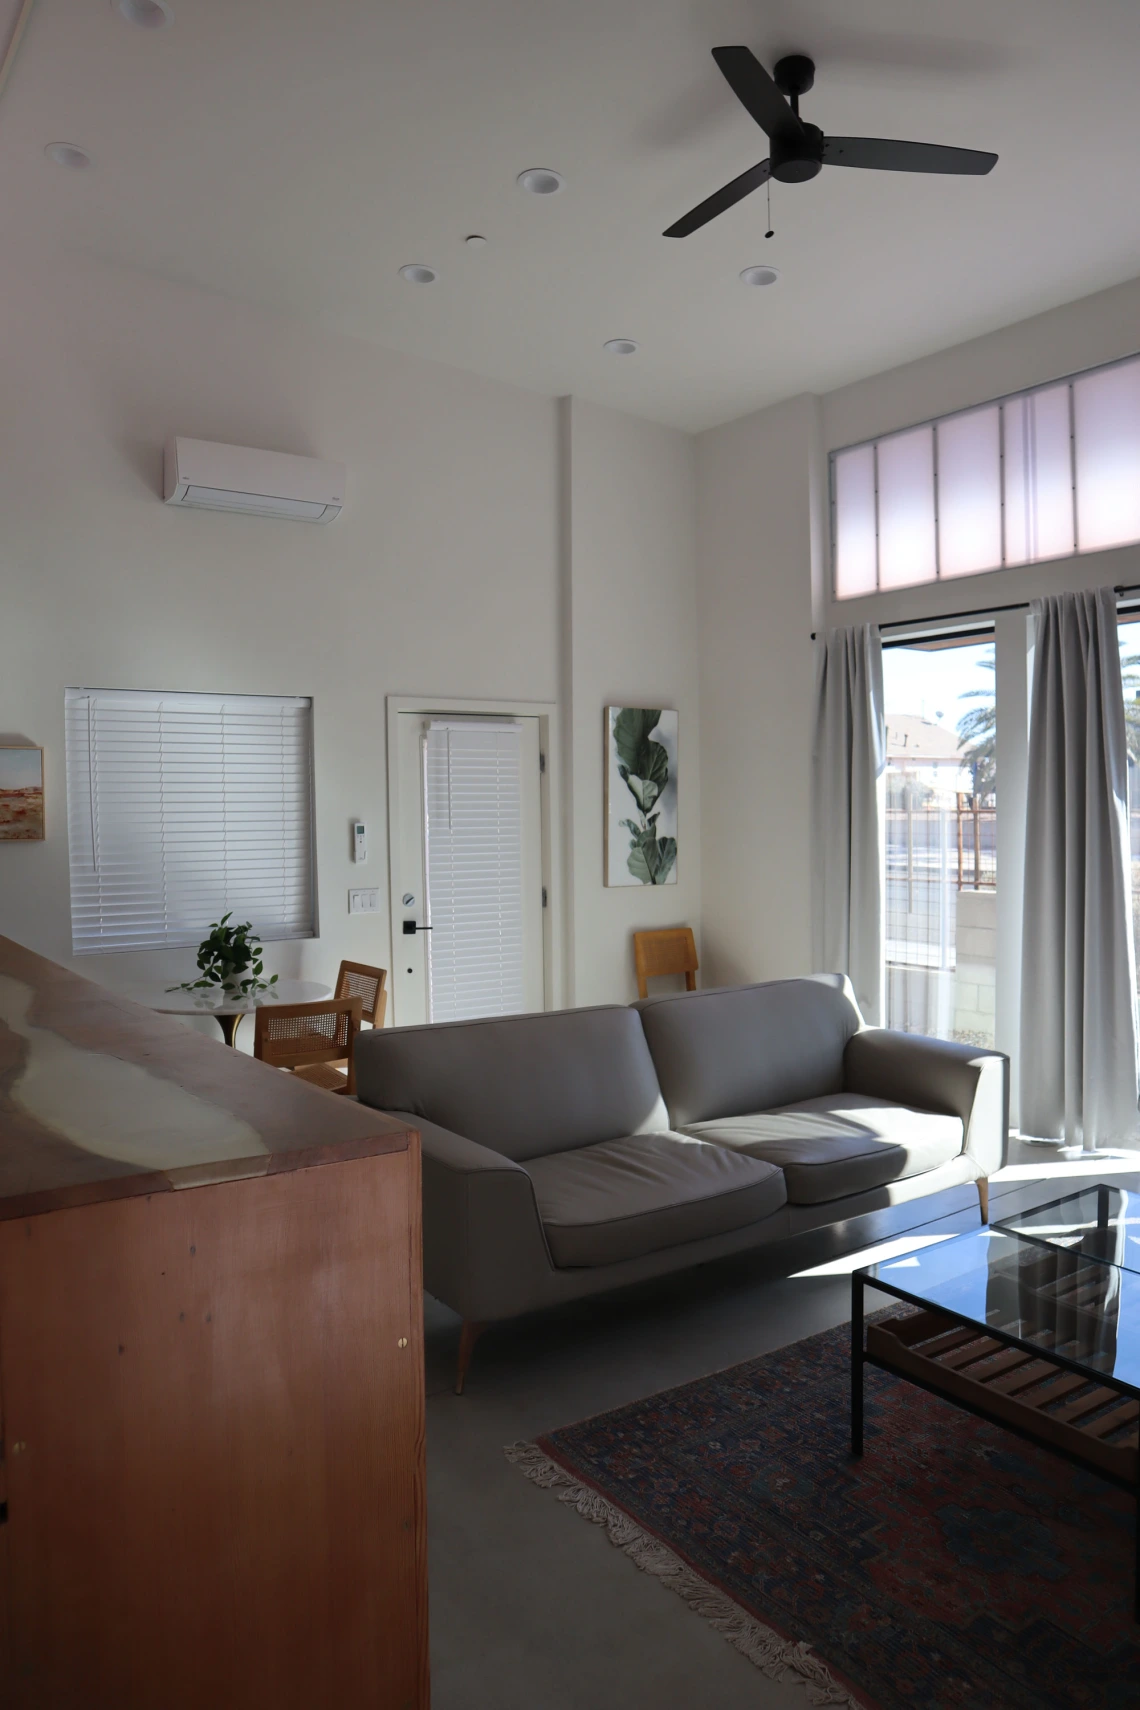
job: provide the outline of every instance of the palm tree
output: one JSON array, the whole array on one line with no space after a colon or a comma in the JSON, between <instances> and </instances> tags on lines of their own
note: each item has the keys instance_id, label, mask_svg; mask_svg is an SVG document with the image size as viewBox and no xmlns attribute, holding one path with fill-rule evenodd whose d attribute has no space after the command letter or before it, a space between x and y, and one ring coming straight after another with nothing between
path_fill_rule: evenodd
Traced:
<instances>
[{"instance_id":1,"label":"palm tree","mask_svg":"<svg viewBox=\"0 0 1140 1710\"><path fill-rule=\"evenodd\" d=\"M963 692L959 700L979 700L985 704L970 709L959 718L957 726L964 762L972 767L975 797L993 796L996 791L996 709L994 689L980 687ZM978 662L984 669L995 673L995 660L987 659ZM1140 704L1137 708L1137 740L1140 741ZM1140 666L1140 655L1135 662Z\"/></svg>"}]
</instances>

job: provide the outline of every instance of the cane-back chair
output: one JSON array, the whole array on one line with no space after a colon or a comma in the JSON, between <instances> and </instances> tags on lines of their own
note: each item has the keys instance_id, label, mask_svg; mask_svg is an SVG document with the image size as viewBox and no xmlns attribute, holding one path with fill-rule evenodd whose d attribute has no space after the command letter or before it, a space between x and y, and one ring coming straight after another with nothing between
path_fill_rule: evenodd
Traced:
<instances>
[{"instance_id":1,"label":"cane-back chair","mask_svg":"<svg viewBox=\"0 0 1140 1710\"><path fill-rule=\"evenodd\" d=\"M696 973L699 966L692 929L687 927L634 932L635 969L640 999L648 997L647 979L660 976L684 974L687 991L696 990Z\"/></svg>"},{"instance_id":2,"label":"cane-back chair","mask_svg":"<svg viewBox=\"0 0 1140 1710\"><path fill-rule=\"evenodd\" d=\"M331 1070L337 1084L317 1080L318 1085L327 1085L329 1091L355 1093L354 1047L361 1020L361 999L353 997L296 1005L261 1004L255 1011L254 1056L272 1066L296 1072L306 1079L313 1079L312 1069L329 1073L331 1064L344 1062L346 1073Z\"/></svg>"},{"instance_id":3,"label":"cane-back chair","mask_svg":"<svg viewBox=\"0 0 1140 1710\"><path fill-rule=\"evenodd\" d=\"M357 998L361 1001L361 1019L375 1027L383 1026L386 1007L386 970L349 961L341 962L334 995L336 999ZM303 1066L296 1071L303 1079L333 1092L346 1092L347 1063L341 1061L319 1063Z\"/></svg>"}]
</instances>

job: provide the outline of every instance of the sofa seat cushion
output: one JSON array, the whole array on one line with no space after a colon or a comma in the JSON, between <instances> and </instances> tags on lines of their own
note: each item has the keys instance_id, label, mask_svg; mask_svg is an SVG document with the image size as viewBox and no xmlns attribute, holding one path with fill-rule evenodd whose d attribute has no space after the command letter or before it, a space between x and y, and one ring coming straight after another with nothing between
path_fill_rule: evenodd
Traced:
<instances>
[{"instance_id":1,"label":"sofa seat cushion","mask_svg":"<svg viewBox=\"0 0 1140 1710\"><path fill-rule=\"evenodd\" d=\"M529 1160L524 1167L532 1179L540 1216L554 1262L557 1267L590 1267L630 1260L676 1245L735 1230L764 1219L787 1203L784 1180L777 1166L733 1149L677 1134L657 1133L634 1135Z\"/></svg>"},{"instance_id":2,"label":"sofa seat cushion","mask_svg":"<svg viewBox=\"0 0 1140 1710\"><path fill-rule=\"evenodd\" d=\"M960 1118L918 1110L867 1095L840 1093L805 1100L769 1111L699 1123L685 1128L684 1133L777 1165L783 1170L790 1204L810 1205L835 1200L934 1169L960 1154L964 1144Z\"/></svg>"}]
</instances>

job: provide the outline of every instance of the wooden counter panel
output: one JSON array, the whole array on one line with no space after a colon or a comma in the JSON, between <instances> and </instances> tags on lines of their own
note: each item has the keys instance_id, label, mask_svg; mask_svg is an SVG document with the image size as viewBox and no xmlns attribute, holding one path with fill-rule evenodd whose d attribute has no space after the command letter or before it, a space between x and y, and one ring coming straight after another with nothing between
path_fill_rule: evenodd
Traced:
<instances>
[{"instance_id":1,"label":"wooden counter panel","mask_svg":"<svg viewBox=\"0 0 1140 1710\"><path fill-rule=\"evenodd\" d=\"M396 1120L306 1084L126 1000L6 939L0 937L0 1220L208 1179L267 1174L406 1147L409 1130Z\"/></svg>"},{"instance_id":2,"label":"wooden counter panel","mask_svg":"<svg viewBox=\"0 0 1140 1710\"><path fill-rule=\"evenodd\" d=\"M427 1710L427 1686L418 1143L407 1149L322 1167L89 1206L0 1225L0 1378L5 1410L9 1520L0 1537L9 1554L12 1660L0 1702L24 1710Z\"/></svg>"}]
</instances>

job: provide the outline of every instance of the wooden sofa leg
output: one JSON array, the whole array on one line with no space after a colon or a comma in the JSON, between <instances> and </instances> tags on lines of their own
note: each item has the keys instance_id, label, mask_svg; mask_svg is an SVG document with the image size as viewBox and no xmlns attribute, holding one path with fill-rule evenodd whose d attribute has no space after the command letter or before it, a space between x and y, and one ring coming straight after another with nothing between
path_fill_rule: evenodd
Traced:
<instances>
[{"instance_id":1,"label":"wooden sofa leg","mask_svg":"<svg viewBox=\"0 0 1140 1710\"><path fill-rule=\"evenodd\" d=\"M976 1185L980 1208L982 1225L989 1224L989 1186L987 1178L977 1178Z\"/></svg>"},{"instance_id":2,"label":"wooden sofa leg","mask_svg":"<svg viewBox=\"0 0 1140 1710\"><path fill-rule=\"evenodd\" d=\"M464 1385L474 1346L486 1326L480 1322L464 1320L461 1329L456 1374L455 1395L463 1395Z\"/></svg>"}]
</instances>

